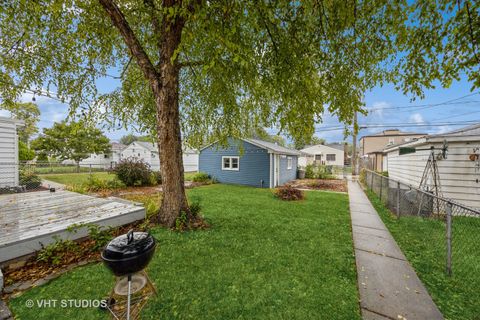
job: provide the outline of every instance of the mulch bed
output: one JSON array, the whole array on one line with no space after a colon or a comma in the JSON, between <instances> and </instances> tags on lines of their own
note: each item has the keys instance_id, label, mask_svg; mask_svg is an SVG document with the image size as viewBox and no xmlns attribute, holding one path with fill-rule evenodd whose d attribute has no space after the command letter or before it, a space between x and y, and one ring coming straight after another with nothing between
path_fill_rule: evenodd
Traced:
<instances>
[{"instance_id":1,"label":"mulch bed","mask_svg":"<svg viewBox=\"0 0 480 320\"><path fill-rule=\"evenodd\" d=\"M64 252L60 262L55 264L37 261L36 255L32 256L26 261L20 261L12 263L9 267L3 269L6 288L13 284L20 283L32 283L68 269L68 271L70 266L78 264L84 264L95 261L100 261L100 251L92 251L91 248L95 245L95 241L87 238L74 241L79 245L79 250ZM116 228L112 231L112 238L127 232L132 228L138 230L139 222ZM29 288L22 288L20 285L20 289L15 291L22 291ZM7 292L5 295L12 294Z\"/></svg>"},{"instance_id":2,"label":"mulch bed","mask_svg":"<svg viewBox=\"0 0 480 320\"><path fill-rule=\"evenodd\" d=\"M342 179L302 179L300 180L296 180L292 181L289 185L296 188L314 190L324 190L338 192L348 192L346 180Z\"/></svg>"}]
</instances>

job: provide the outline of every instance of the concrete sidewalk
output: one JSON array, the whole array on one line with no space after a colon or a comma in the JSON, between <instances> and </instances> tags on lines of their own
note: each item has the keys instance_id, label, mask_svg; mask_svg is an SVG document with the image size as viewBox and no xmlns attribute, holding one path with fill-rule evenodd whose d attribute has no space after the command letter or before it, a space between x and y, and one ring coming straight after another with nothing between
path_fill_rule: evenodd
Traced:
<instances>
[{"instance_id":1,"label":"concrete sidewalk","mask_svg":"<svg viewBox=\"0 0 480 320\"><path fill-rule=\"evenodd\" d=\"M413 269L398 246L376 211L357 182L348 181L348 188L354 245L356 260L360 303L363 319L443 319L442 315L434 303Z\"/></svg>"}]
</instances>

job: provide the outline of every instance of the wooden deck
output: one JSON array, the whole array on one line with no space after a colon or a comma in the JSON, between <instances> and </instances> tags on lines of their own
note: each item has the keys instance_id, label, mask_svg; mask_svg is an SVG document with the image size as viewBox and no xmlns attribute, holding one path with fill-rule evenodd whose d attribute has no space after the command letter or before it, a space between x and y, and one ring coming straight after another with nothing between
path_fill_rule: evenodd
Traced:
<instances>
[{"instance_id":1,"label":"wooden deck","mask_svg":"<svg viewBox=\"0 0 480 320\"><path fill-rule=\"evenodd\" d=\"M30 254L55 241L53 237L58 236L64 239L77 239L87 236L88 232L86 228L80 228L75 232L70 232L66 229L70 226L92 223L101 226L118 226L130 223L145 218L145 209L137 204L116 198L100 198L62 190L54 192L45 191L0 195L0 266L6 261Z\"/></svg>"}]
</instances>

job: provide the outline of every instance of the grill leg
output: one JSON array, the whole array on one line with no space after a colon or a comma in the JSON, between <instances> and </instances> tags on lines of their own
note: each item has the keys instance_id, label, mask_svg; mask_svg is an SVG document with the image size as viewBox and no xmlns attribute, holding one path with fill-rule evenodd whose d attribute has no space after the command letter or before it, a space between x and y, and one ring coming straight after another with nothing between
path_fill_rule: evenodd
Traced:
<instances>
[{"instance_id":1,"label":"grill leg","mask_svg":"<svg viewBox=\"0 0 480 320\"><path fill-rule=\"evenodd\" d=\"M131 275L128 275L128 287L127 304L127 320L130 320L130 312L131 296L130 298L131 292L131 279L132 279Z\"/></svg>"}]
</instances>

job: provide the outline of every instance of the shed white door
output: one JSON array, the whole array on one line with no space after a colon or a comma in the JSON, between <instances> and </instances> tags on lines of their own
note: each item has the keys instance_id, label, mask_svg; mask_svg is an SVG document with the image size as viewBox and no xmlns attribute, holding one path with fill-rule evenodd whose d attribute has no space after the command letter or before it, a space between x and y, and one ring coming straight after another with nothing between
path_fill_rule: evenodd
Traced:
<instances>
[{"instance_id":1,"label":"shed white door","mask_svg":"<svg viewBox=\"0 0 480 320\"><path fill-rule=\"evenodd\" d=\"M275 187L279 186L280 182L280 157L278 154L274 154L274 187Z\"/></svg>"}]
</instances>

